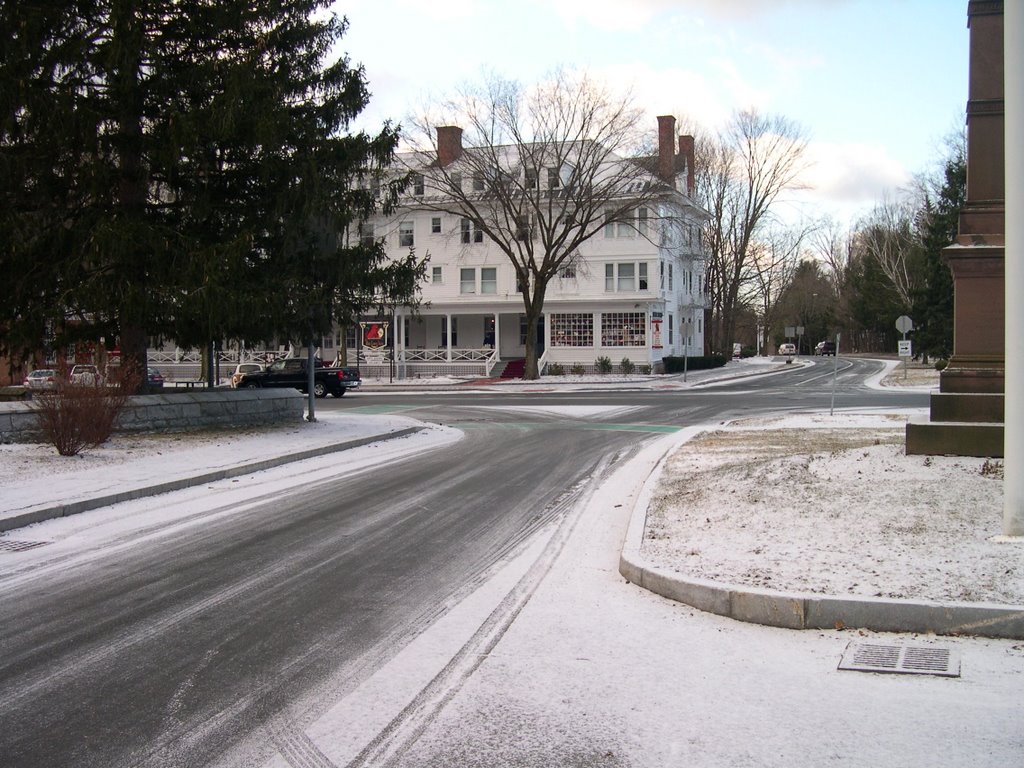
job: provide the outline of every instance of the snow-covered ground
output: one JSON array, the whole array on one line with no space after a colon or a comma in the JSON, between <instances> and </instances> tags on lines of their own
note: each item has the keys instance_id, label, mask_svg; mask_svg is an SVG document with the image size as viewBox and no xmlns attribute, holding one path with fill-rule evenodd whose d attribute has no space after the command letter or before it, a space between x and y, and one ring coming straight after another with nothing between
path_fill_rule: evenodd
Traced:
<instances>
[{"instance_id":1,"label":"snow-covered ground","mask_svg":"<svg viewBox=\"0 0 1024 768\"><path fill-rule=\"evenodd\" d=\"M678 448L666 462L650 506L642 554L654 564L695 577L783 591L947 601L990 602L1024 605L1024 541L1001 542L1003 469L1001 461L949 456L907 456L904 449L906 413L847 412L799 415L741 421L702 434Z\"/></svg>"},{"instance_id":2,"label":"snow-covered ground","mask_svg":"<svg viewBox=\"0 0 1024 768\"><path fill-rule=\"evenodd\" d=\"M309 765L347 765L377 742L406 750L394 765L524 766L579 765L646 766L902 766L916 768L1015 765L1024 753L1018 703L1024 672L1024 645L1019 641L969 637L889 635L857 630L792 631L737 622L666 600L626 582L616 570L622 539L645 473L631 465L620 467L575 519L566 518L564 543L523 606L511 605L501 639L474 641L499 604L518 593L550 544L539 538L469 599L461 602L352 692L337 701L297 702L268 729L217 765L295 766L285 755L309 755ZM997 544L1003 482L995 464L973 459L905 457L900 438L907 413L866 412L800 415L732 423L669 448L650 508L645 555L688 573L796 591L830 590L841 593L1021 603L1022 544ZM52 502L151 477L165 478L290 451L408 427L412 420L391 416L325 414L322 421L272 430L122 437L72 460L38 446L0 446L0 514L11 505ZM844 648L862 641L948 647L963 658L962 678L852 673L836 670ZM340 453L314 467L285 467L209 491L197 488L184 506L210 503L230 514L227 494L245 494L247 484L288 483L289 472L309 477L379 460L380 453L423 450L457 438L450 430L432 427L417 435ZM132 513L110 508L9 533L44 532L54 546L82 547ZM934 372L910 370L888 385L933 387ZM665 448L651 444L637 458L649 470ZM179 514L169 505L134 503L146 514ZM18 555L45 557L46 547Z\"/></svg>"},{"instance_id":3,"label":"snow-covered ground","mask_svg":"<svg viewBox=\"0 0 1024 768\"><path fill-rule=\"evenodd\" d=\"M642 553L651 563L695 577L787 591L936 600L1024 604L1024 542L1002 542L1002 463L973 458L906 456L903 448L904 424L913 412L863 412L809 414L743 421L709 431L673 449L654 494ZM399 417L327 413L315 424L300 424L271 430L210 431L163 435L116 436L103 446L66 459L44 445L2 445L0 454L0 515L105 494L127 483L139 486L287 453L405 428L417 422ZM935 370L922 366L890 368L884 385L927 388L938 383ZM570 386L591 386L595 383L662 386L665 377L573 377ZM729 366L730 375L770 370L776 363L755 360ZM417 445L451 437L435 432L417 437ZM693 381L706 381L723 373L701 373ZM668 383L686 387L676 376Z\"/></svg>"}]
</instances>

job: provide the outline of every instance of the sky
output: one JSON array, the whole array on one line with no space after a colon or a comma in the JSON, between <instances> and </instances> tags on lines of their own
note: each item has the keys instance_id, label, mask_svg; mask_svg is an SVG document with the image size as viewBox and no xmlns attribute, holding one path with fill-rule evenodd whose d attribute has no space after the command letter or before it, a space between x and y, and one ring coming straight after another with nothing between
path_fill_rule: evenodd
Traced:
<instances>
[{"instance_id":1,"label":"sky","mask_svg":"<svg viewBox=\"0 0 1024 768\"><path fill-rule=\"evenodd\" d=\"M513 3L496 0L344 0L333 7L351 23L341 46L354 64L364 65L373 98L356 127L372 129L386 119L401 123L424 104L450 96L461 83L477 82L488 71L529 85L559 67L584 70L622 93L631 92L637 105L649 114L653 140L657 114L684 116L710 132L719 129L734 111L752 108L797 122L809 136L807 191L792 199L810 216L829 214L848 223L909 182L913 176L937 168L948 137L963 128L968 76L967 0L519 0Z\"/></svg>"}]
</instances>

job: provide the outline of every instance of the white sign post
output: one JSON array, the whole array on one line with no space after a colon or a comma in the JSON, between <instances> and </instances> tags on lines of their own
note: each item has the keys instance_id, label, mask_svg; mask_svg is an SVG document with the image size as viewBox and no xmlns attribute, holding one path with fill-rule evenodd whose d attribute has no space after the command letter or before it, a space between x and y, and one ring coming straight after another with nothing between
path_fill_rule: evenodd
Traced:
<instances>
[{"instance_id":1,"label":"white sign post","mask_svg":"<svg viewBox=\"0 0 1024 768\"><path fill-rule=\"evenodd\" d=\"M896 328L903 335L903 339L898 342L898 355L904 360L904 379L907 379L907 360L912 357L912 345L911 341L906 339L906 334L914 328L912 319L906 315L901 315L896 321Z\"/></svg>"}]
</instances>

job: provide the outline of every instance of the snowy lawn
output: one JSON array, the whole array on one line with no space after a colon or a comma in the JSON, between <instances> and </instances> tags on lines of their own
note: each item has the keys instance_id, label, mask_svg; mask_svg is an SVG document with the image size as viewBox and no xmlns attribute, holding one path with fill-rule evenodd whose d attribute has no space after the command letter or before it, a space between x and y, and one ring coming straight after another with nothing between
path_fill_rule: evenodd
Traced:
<instances>
[{"instance_id":1,"label":"snowy lawn","mask_svg":"<svg viewBox=\"0 0 1024 768\"><path fill-rule=\"evenodd\" d=\"M1002 529L1002 462L974 458L907 456L903 448L906 414L852 413L830 416L826 413L741 421L700 435L677 450L667 461L652 498L642 552L651 563L695 577L784 591L929 600L1024 604L1024 541L998 542Z\"/></svg>"}]
</instances>

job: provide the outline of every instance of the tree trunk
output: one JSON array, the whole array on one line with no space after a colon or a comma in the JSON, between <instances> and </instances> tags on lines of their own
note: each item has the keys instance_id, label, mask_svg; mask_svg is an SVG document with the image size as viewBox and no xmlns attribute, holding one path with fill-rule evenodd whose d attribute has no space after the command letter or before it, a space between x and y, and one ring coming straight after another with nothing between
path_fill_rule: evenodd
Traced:
<instances>
[{"instance_id":1,"label":"tree trunk","mask_svg":"<svg viewBox=\"0 0 1024 768\"><path fill-rule=\"evenodd\" d=\"M525 361L524 380L535 380L540 378L537 348L537 331L542 311L546 285L535 284L533 288L533 294L531 298L529 291L524 291L524 305L526 318Z\"/></svg>"}]
</instances>

